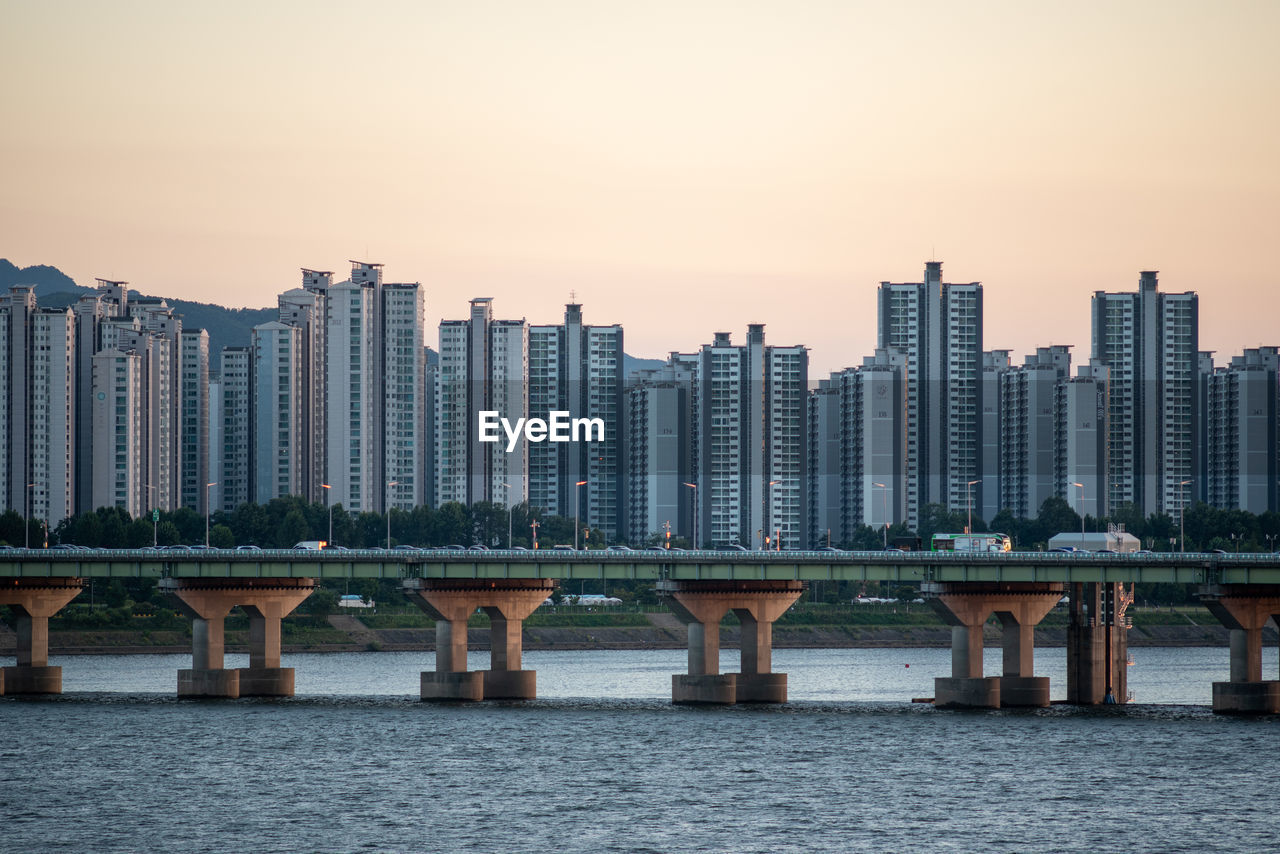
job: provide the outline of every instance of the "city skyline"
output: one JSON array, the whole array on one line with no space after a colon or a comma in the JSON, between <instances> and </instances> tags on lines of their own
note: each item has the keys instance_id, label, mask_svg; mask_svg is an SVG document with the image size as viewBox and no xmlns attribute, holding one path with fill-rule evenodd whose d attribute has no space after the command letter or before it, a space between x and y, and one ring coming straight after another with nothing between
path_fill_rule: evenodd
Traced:
<instances>
[{"instance_id":1,"label":"city skyline","mask_svg":"<svg viewBox=\"0 0 1280 854\"><path fill-rule=\"evenodd\" d=\"M1079 362L1088 346L1088 295L1132 289L1141 270L1159 270L1164 292L1196 291L1203 299L1199 348L1216 351L1219 365L1244 349L1270 344L1269 320L1280 303L1267 253L1280 220L1275 92L1280 90L1280 64L1267 42L1280 20L1275 4L1074 6L1070 10L996 3L960 9L939 3L900 9L815 1L797 9L752 3L604 7L567 1L532 4L385 4L363 11L324 3L198 10L138 1L101 9L74 3L11 5L0 41L0 91L24 130L0 142L2 252L20 266L54 263L85 285L98 276L125 279L147 294L239 306L268 307L300 265L346 256L387 263L395 280L423 283L429 330L465 299L491 295L509 315L549 324L574 290L599 321L626 320L630 354L657 359L723 331L765 322L771 339L810 346L812 377L848 366L875 349L876 329L867 309L880 282L914 282L925 260L946 260L949 280L983 283L988 314L985 347L1026 355L1044 346L1070 343Z\"/></svg>"}]
</instances>

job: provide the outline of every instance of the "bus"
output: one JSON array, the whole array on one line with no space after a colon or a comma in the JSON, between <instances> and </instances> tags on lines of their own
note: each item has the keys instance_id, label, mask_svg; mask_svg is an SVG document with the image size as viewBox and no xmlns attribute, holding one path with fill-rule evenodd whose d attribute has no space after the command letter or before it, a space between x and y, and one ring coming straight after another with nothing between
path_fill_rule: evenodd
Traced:
<instances>
[{"instance_id":1,"label":"bus","mask_svg":"<svg viewBox=\"0 0 1280 854\"><path fill-rule=\"evenodd\" d=\"M933 535L931 543L931 550L937 552L999 553L1012 551L1011 539L1006 535L999 533L969 534L961 534L942 533Z\"/></svg>"}]
</instances>

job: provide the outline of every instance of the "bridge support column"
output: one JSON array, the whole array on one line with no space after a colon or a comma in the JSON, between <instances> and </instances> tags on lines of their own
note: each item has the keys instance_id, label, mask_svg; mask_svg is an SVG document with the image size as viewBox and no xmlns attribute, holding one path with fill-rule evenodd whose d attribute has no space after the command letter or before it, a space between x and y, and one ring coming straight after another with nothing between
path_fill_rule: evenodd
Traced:
<instances>
[{"instance_id":1,"label":"bridge support column","mask_svg":"<svg viewBox=\"0 0 1280 854\"><path fill-rule=\"evenodd\" d=\"M1100 705L1110 701L1121 704L1127 702L1127 620L1124 612L1132 601L1132 592L1127 592L1122 583L1071 583L1069 590L1069 621L1067 635L1067 702L1082 705Z\"/></svg>"},{"instance_id":2,"label":"bridge support column","mask_svg":"<svg viewBox=\"0 0 1280 854\"><path fill-rule=\"evenodd\" d=\"M1230 681L1213 683L1213 712L1229 714L1280 714L1280 680L1263 680L1262 659L1262 629L1270 618L1280 614L1280 586L1264 585L1207 585L1199 590L1199 596L1209 610L1230 630Z\"/></svg>"},{"instance_id":3,"label":"bridge support column","mask_svg":"<svg viewBox=\"0 0 1280 854\"><path fill-rule=\"evenodd\" d=\"M161 579L161 587L193 621L192 636L193 642L192 669L178 670L178 697L236 698L243 696L294 696L294 669L280 667L281 621L309 596L315 586L315 579ZM225 637L225 618L235 605L242 605L249 618L250 667L237 669L224 669Z\"/></svg>"},{"instance_id":4,"label":"bridge support column","mask_svg":"<svg viewBox=\"0 0 1280 854\"><path fill-rule=\"evenodd\" d=\"M952 676L935 679L935 705L940 708L993 708L1023 706L1048 706L1050 697L1048 678L1034 676L1034 628L1062 597L1062 585L1053 583L925 583L925 592L934 610L952 629ZM1003 626L1003 676L983 677L983 625L994 611Z\"/></svg>"},{"instance_id":5,"label":"bridge support column","mask_svg":"<svg viewBox=\"0 0 1280 854\"><path fill-rule=\"evenodd\" d=\"M438 579L407 579L402 590L420 608L437 621L436 671L421 673L420 695L423 700L450 701L478 701L484 699L532 699L536 697L536 671L522 669L522 623L555 590L552 579L506 579L499 581ZM467 619L478 608L483 609L491 619L491 668L485 671L467 672Z\"/></svg>"},{"instance_id":6,"label":"bridge support column","mask_svg":"<svg viewBox=\"0 0 1280 854\"><path fill-rule=\"evenodd\" d=\"M689 626L689 674L674 674L672 681L673 703L731 704L737 702L787 702L786 674L771 672L772 624L802 595L804 583L797 581L660 581L658 588L677 617ZM719 673L719 622L732 609L742 622L741 673Z\"/></svg>"},{"instance_id":7,"label":"bridge support column","mask_svg":"<svg viewBox=\"0 0 1280 854\"><path fill-rule=\"evenodd\" d=\"M62 690L61 666L48 666L48 620L77 596L83 588L83 581L78 578L15 578L5 580L0 587L0 604L9 605L17 616L17 636L16 666L4 667L0 672L0 693L17 694L59 694Z\"/></svg>"}]
</instances>

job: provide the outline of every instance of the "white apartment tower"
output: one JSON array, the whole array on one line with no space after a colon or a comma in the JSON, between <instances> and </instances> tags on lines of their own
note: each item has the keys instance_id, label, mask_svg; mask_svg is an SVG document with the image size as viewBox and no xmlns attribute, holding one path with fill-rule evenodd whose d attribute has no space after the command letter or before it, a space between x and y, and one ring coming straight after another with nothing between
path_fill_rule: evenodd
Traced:
<instances>
[{"instance_id":1,"label":"white apartment tower","mask_svg":"<svg viewBox=\"0 0 1280 854\"><path fill-rule=\"evenodd\" d=\"M297 406L301 420L302 446L293 450L300 467L299 495L312 502L325 502L326 496L322 484L326 483L327 418L325 409L327 376L325 364L327 327L326 316L327 291L332 282L332 272L318 271L303 268L301 287L286 291L278 297L279 321L300 330L299 366L302 377L301 398Z\"/></svg>"},{"instance_id":2,"label":"white apartment tower","mask_svg":"<svg viewBox=\"0 0 1280 854\"><path fill-rule=\"evenodd\" d=\"M1038 348L1036 353L1026 357L1022 366L1006 369L999 376L1000 408L1000 474L999 479L1000 507L1022 518L1036 516L1044 501L1059 494L1055 465L1055 445L1058 422L1056 411L1058 382L1070 376L1070 350L1066 345Z\"/></svg>"},{"instance_id":3,"label":"white apartment tower","mask_svg":"<svg viewBox=\"0 0 1280 854\"><path fill-rule=\"evenodd\" d=\"M200 514L205 514L207 485L211 481L208 459L209 435L209 337L205 329L183 329L179 335L180 344L181 388L180 426L178 431L180 486L179 499L181 506L193 508Z\"/></svg>"},{"instance_id":4,"label":"white apartment tower","mask_svg":"<svg viewBox=\"0 0 1280 854\"><path fill-rule=\"evenodd\" d=\"M807 441L807 350L802 347L765 347L764 324L750 324L745 345L732 346L728 333L716 333L713 343L702 348L697 378L697 407L695 432L700 433L696 477L699 509L698 536L701 544L721 545L740 544L750 548L804 547L808 540Z\"/></svg>"},{"instance_id":5,"label":"white apartment tower","mask_svg":"<svg viewBox=\"0 0 1280 854\"><path fill-rule=\"evenodd\" d=\"M384 472L386 506L408 511L428 500L423 471L430 453L425 443L427 410L421 392L426 368L423 334L424 294L419 284L392 283L382 286L382 397Z\"/></svg>"},{"instance_id":6,"label":"white apartment tower","mask_svg":"<svg viewBox=\"0 0 1280 854\"><path fill-rule=\"evenodd\" d=\"M253 327L251 348L253 441L251 450L252 500L263 505L274 499L300 494L304 463L298 452L303 446L302 423L303 384L301 333L299 328L275 321Z\"/></svg>"},{"instance_id":7,"label":"white apartment tower","mask_svg":"<svg viewBox=\"0 0 1280 854\"><path fill-rule=\"evenodd\" d=\"M635 372L627 381L625 392L625 417L627 488L625 503L627 517L626 536L632 543L640 544L656 535L664 535L669 528L671 535L693 540L692 522L693 494L687 484L692 482L690 399L692 395L693 373L690 365L677 362L674 357L659 369Z\"/></svg>"},{"instance_id":8,"label":"white apartment tower","mask_svg":"<svg viewBox=\"0 0 1280 854\"><path fill-rule=\"evenodd\" d=\"M526 501L528 493L528 450L522 437L508 453L506 439L492 443L479 441L478 419L480 411L493 411L513 424L528 415L529 327L525 320L494 320L491 297L470 300L470 317L466 320L444 320L439 327L439 358L436 382L435 454L437 460L435 505L453 501L461 503L494 502L509 506Z\"/></svg>"},{"instance_id":9,"label":"white apartment tower","mask_svg":"<svg viewBox=\"0 0 1280 854\"><path fill-rule=\"evenodd\" d=\"M253 498L251 489L252 419L252 389L251 352L249 347L224 347L221 354L220 386L221 390L221 467L208 482L217 482L221 500L216 509L229 512Z\"/></svg>"},{"instance_id":10,"label":"white apartment tower","mask_svg":"<svg viewBox=\"0 0 1280 854\"><path fill-rule=\"evenodd\" d=\"M69 309L43 308L33 313L31 333L32 347L28 365L30 373L30 413L26 423L30 439L31 477L30 515L44 520L48 529L75 513L75 399L76 333L75 314Z\"/></svg>"},{"instance_id":11,"label":"white apartment tower","mask_svg":"<svg viewBox=\"0 0 1280 854\"><path fill-rule=\"evenodd\" d=\"M1176 514L1205 490L1195 451L1200 427L1198 415L1198 299L1195 293L1170 294L1158 293L1157 271L1142 271L1137 292L1119 293L1095 292L1092 301L1092 359L1110 369L1109 440L1111 470L1108 503L1112 508L1129 501L1145 514L1159 512Z\"/></svg>"},{"instance_id":12,"label":"white apartment tower","mask_svg":"<svg viewBox=\"0 0 1280 854\"><path fill-rule=\"evenodd\" d=\"M92 507L122 507L132 516L139 516L145 508L144 455L143 439L144 403L143 356L137 352L111 348L101 350L92 357L92 414L93 452Z\"/></svg>"},{"instance_id":13,"label":"white apartment tower","mask_svg":"<svg viewBox=\"0 0 1280 854\"><path fill-rule=\"evenodd\" d=\"M878 349L900 349L906 356L907 412L905 461L907 522L914 527L925 504L939 503L953 509L966 507L970 497L979 506L983 500L980 457L982 446L979 385L983 362L982 283L955 284L942 282L941 262L929 261L921 283L881 283L878 295Z\"/></svg>"},{"instance_id":14,"label":"white apartment tower","mask_svg":"<svg viewBox=\"0 0 1280 854\"><path fill-rule=\"evenodd\" d=\"M327 469L330 486L329 502L341 504L350 512L377 511L382 505L384 487L381 464L381 407L380 362L383 355L379 344L381 265L353 261L351 278L328 288L327 311Z\"/></svg>"}]
</instances>

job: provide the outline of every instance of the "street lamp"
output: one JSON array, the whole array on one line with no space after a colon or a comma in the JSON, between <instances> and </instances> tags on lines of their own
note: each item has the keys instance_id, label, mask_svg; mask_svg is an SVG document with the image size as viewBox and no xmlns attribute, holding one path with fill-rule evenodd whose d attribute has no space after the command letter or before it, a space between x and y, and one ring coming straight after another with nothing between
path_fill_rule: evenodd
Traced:
<instances>
[{"instance_id":1,"label":"street lamp","mask_svg":"<svg viewBox=\"0 0 1280 854\"><path fill-rule=\"evenodd\" d=\"M574 547L576 551L579 547L579 534L580 512L580 488L588 483L587 479L575 483L575 538Z\"/></svg>"},{"instance_id":2,"label":"street lamp","mask_svg":"<svg viewBox=\"0 0 1280 854\"><path fill-rule=\"evenodd\" d=\"M153 549L158 546L158 519L159 515L158 510L155 506L154 497L150 501L153 526ZM147 487L150 496L154 495L156 488L154 484Z\"/></svg>"},{"instance_id":3,"label":"street lamp","mask_svg":"<svg viewBox=\"0 0 1280 854\"><path fill-rule=\"evenodd\" d=\"M767 517L767 522L762 545L768 551L768 541L770 536L773 532L773 501L772 499L773 493L770 489L766 499L768 512ZM765 487L772 487L781 483L781 480L772 480L767 483ZM776 541L779 538L775 536L775 548L778 545Z\"/></svg>"},{"instance_id":4,"label":"street lamp","mask_svg":"<svg viewBox=\"0 0 1280 854\"><path fill-rule=\"evenodd\" d=\"M966 490L967 494L968 516L968 523L966 533L972 534L972 511L971 488L972 486L981 482L981 478L967 482Z\"/></svg>"},{"instance_id":5,"label":"street lamp","mask_svg":"<svg viewBox=\"0 0 1280 854\"><path fill-rule=\"evenodd\" d=\"M210 490L212 487L217 485L217 482L206 483L206 532L205 545L207 549L210 545L209 538L209 531L211 510L210 501Z\"/></svg>"},{"instance_id":6,"label":"street lamp","mask_svg":"<svg viewBox=\"0 0 1280 854\"><path fill-rule=\"evenodd\" d=\"M1186 491L1184 488L1180 516L1180 549L1181 553L1185 553L1185 515L1187 500ZM1177 484L1181 487L1185 487L1191 483L1193 479L1188 479Z\"/></svg>"},{"instance_id":7,"label":"street lamp","mask_svg":"<svg viewBox=\"0 0 1280 854\"><path fill-rule=\"evenodd\" d=\"M36 484L35 482L26 484L27 505L24 511L24 533L25 539L23 548L30 549L29 542L31 507L33 503L32 492Z\"/></svg>"},{"instance_id":8,"label":"street lamp","mask_svg":"<svg viewBox=\"0 0 1280 854\"><path fill-rule=\"evenodd\" d=\"M889 527L889 518L887 512L887 484L879 482L873 482L873 486L881 489L883 501L882 504L884 527L884 547L887 551L887 534Z\"/></svg>"},{"instance_id":9,"label":"street lamp","mask_svg":"<svg viewBox=\"0 0 1280 854\"><path fill-rule=\"evenodd\" d=\"M1084 484L1081 482L1072 482L1071 485L1080 488L1080 498L1081 536L1081 548L1083 551L1085 544L1085 538L1084 501Z\"/></svg>"},{"instance_id":10,"label":"street lamp","mask_svg":"<svg viewBox=\"0 0 1280 854\"><path fill-rule=\"evenodd\" d=\"M1268 541L1269 547L1269 551L1273 553L1275 552L1275 541L1279 535L1273 534L1267 534L1263 536Z\"/></svg>"},{"instance_id":11,"label":"street lamp","mask_svg":"<svg viewBox=\"0 0 1280 854\"><path fill-rule=\"evenodd\" d=\"M400 484L400 481L389 481L387 485L386 518L387 526L387 549L391 550L391 511L390 488Z\"/></svg>"},{"instance_id":12,"label":"street lamp","mask_svg":"<svg viewBox=\"0 0 1280 854\"><path fill-rule=\"evenodd\" d=\"M511 487L510 483L502 482L500 485L506 489L509 518L507 550L511 549L512 545L513 511L513 506L510 493Z\"/></svg>"},{"instance_id":13,"label":"street lamp","mask_svg":"<svg viewBox=\"0 0 1280 854\"><path fill-rule=\"evenodd\" d=\"M326 504L328 504L329 516L329 533L327 542L328 546L333 544L333 505L331 502L330 484L325 483L320 485L322 489L326 490L325 497Z\"/></svg>"},{"instance_id":14,"label":"street lamp","mask_svg":"<svg viewBox=\"0 0 1280 854\"><path fill-rule=\"evenodd\" d=\"M682 482L683 486L691 488L692 492L692 523L691 530L692 546L695 550L699 548L697 534L698 508L696 494L697 484L690 482Z\"/></svg>"},{"instance_id":15,"label":"street lamp","mask_svg":"<svg viewBox=\"0 0 1280 854\"><path fill-rule=\"evenodd\" d=\"M540 525L536 518L531 521L532 539L532 547L535 552L538 548L537 530Z\"/></svg>"}]
</instances>

